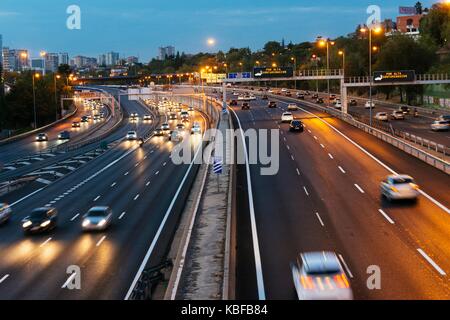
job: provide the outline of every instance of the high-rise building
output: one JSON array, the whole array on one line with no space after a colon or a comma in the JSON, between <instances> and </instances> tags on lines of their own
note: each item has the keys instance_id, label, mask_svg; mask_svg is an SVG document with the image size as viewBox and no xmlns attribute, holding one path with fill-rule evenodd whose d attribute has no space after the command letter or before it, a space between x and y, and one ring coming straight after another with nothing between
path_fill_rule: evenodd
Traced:
<instances>
[{"instance_id":1,"label":"high-rise building","mask_svg":"<svg viewBox=\"0 0 450 320\"><path fill-rule=\"evenodd\" d=\"M106 59L105 64L108 66L115 66L117 63L119 59L119 53L115 52L108 52L106 55Z\"/></svg>"},{"instance_id":2,"label":"high-rise building","mask_svg":"<svg viewBox=\"0 0 450 320\"><path fill-rule=\"evenodd\" d=\"M30 65L29 64L29 54L28 50L22 49L13 49L9 50L9 57L10 69L13 71L23 71L29 69Z\"/></svg>"},{"instance_id":3,"label":"high-rise building","mask_svg":"<svg viewBox=\"0 0 450 320\"><path fill-rule=\"evenodd\" d=\"M14 71L13 68L14 62L14 58L10 53L9 47L3 47L2 50L2 57L3 69L4 73L6 71L11 72L9 71Z\"/></svg>"},{"instance_id":4,"label":"high-rise building","mask_svg":"<svg viewBox=\"0 0 450 320\"><path fill-rule=\"evenodd\" d=\"M126 63L130 65L137 64L139 61L138 57L133 56L129 56L131 57L128 57L126 61L128 62Z\"/></svg>"},{"instance_id":5,"label":"high-rise building","mask_svg":"<svg viewBox=\"0 0 450 320\"><path fill-rule=\"evenodd\" d=\"M39 71L40 73L45 74L46 68L46 59L42 57L38 57L40 58L34 58L30 59L31 61L31 69L35 71Z\"/></svg>"},{"instance_id":6,"label":"high-rise building","mask_svg":"<svg viewBox=\"0 0 450 320\"><path fill-rule=\"evenodd\" d=\"M59 55L56 53L46 53L45 58L45 69L46 71L55 72L58 70L59 62Z\"/></svg>"},{"instance_id":7,"label":"high-rise building","mask_svg":"<svg viewBox=\"0 0 450 320\"><path fill-rule=\"evenodd\" d=\"M106 66L106 56L105 54L101 54L100 56L99 54L98 60L98 62L97 60L99 66Z\"/></svg>"},{"instance_id":8,"label":"high-rise building","mask_svg":"<svg viewBox=\"0 0 450 320\"><path fill-rule=\"evenodd\" d=\"M59 53L58 55L59 61L59 65L66 64L64 65L69 65L70 61L69 62L69 57L68 53Z\"/></svg>"},{"instance_id":9,"label":"high-rise building","mask_svg":"<svg viewBox=\"0 0 450 320\"><path fill-rule=\"evenodd\" d=\"M174 57L175 55L175 47L173 46L168 46L164 47L159 47L158 50L158 59L160 60L164 60L168 58L169 57Z\"/></svg>"}]
</instances>

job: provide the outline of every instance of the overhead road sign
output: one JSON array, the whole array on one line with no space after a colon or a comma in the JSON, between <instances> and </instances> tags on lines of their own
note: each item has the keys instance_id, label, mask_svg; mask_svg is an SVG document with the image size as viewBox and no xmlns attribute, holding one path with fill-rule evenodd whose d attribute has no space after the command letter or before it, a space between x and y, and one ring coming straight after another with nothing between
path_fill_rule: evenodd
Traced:
<instances>
[{"instance_id":1,"label":"overhead road sign","mask_svg":"<svg viewBox=\"0 0 450 320\"><path fill-rule=\"evenodd\" d=\"M374 83L386 83L407 82L414 82L416 79L415 71L413 70L405 70L401 71L378 71L374 72Z\"/></svg>"},{"instance_id":2,"label":"overhead road sign","mask_svg":"<svg viewBox=\"0 0 450 320\"><path fill-rule=\"evenodd\" d=\"M288 78L293 77L293 68L291 67L255 67L253 73L254 78Z\"/></svg>"}]
</instances>

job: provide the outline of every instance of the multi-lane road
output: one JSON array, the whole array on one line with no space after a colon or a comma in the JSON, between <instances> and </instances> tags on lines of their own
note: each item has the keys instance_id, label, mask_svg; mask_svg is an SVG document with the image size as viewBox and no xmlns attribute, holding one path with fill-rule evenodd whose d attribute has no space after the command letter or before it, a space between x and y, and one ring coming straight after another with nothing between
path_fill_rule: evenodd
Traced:
<instances>
[{"instance_id":1,"label":"multi-lane road","mask_svg":"<svg viewBox=\"0 0 450 320\"><path fill-rule=\"evenodd\" d=\"M237 298L250 299L265 297L269 299L296 299L289 263L302 252L328 250L336 252L350 280L356 299L449 299L450 247L450 197L448 193L450 182L448 175L341 121L302 105L299 111L294 112L296 118L301 119L306 126L304 133L289 133L288 124L280 124L282 111L287 109L287 99L281 97L276 99L279 108L269 109L266 101L258 100L251 102L251 110L241 110L240 106L232 108L235 113L234 122L236 127L280 130L280 168L278 174L271 176L261 176L260 165L250 165L251 193L247 193L248 188L245 166L238 166L237 207ZM417 203L388 203L381 199L379 184L384 177L395 172L413 175L423 191ZM366 284L369 266L378 266L381 271L381 290L370 290ZM249 196L253 201L253 210L249 206ZM252 226L252 211L255 224ZM261 269L256 268L260 263Z\"/></svg>"},{"instance_id":2,"label":"multi-lane road","mask_svg":"<svg viewBox=\"0 0 450 320\"><path fill-rule=\"evenodd\" d=\"M0 299L125 299L142 265L160 264L172 235L164 228L173 228L175 218L170 210L179 193L179 189L190 164L174 165L170 158L175 144L162 137L151 137L141 148L136 142L123 140L107 152L64 178L42 189L31 185L18 192L11 193L0 198L0 202L5 201L12 204L13 218L5 225L0 227L0 249L3 258L0 262ZM51 206L59 210L58 227L51 233L33 236L24 236L21 227L21 221L34 207ZM114 212L112 227L104 232L92 233L83 233L81 229L82 216L90 207L103 205L110 206ZM139 136L145 135L166 118L162 115L149 124L128 122L111 134L110 139L123 138L128 130L137 130ZM69 290L67 285L71 280L65 269L73 265L81 268L81 290ZM140 115L147 114L148 110L139 103L125 98L121 99L125 114L136 112ZM191 114L191 124L195 121L200 123L204 131L208 124L203 115L196 112ZM189 136L187 128L187 137L194 148L202 141L200 136ZM149 252L149 245L158 239L148 262L144 258ZM172 129L176 124L174 120L170 124ZM117 94L116 89L109 89L112 93Z\"/></svg>"}]
</instances>

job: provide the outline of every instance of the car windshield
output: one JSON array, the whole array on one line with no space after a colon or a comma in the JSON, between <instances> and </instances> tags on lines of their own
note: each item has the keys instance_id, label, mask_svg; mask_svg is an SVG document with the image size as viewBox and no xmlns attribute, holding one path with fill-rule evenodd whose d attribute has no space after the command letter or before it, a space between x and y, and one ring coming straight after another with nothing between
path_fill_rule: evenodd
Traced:
<instances>
[{"instance_id":1,"label":"car windshield","mask_svg":"<svg viewBox=\"0 0 450 320\"><path fill-rule=\"evenodd\" d=\"M340 267L338 263L336 262L330 261L325 262L309 264L305 265L305 270L308 275L332 275L338 273L340 273Z\"/></svg>"},{"instance_id":2,"label":"car windshield","mask_svg":"<svg viewBox=\"0 0 450 320\"><path fill-rule=\"evenodd\" d=\"M128 133L129 135L133 135L136 133L133 131L129 131Z\"/></svg>"},{"instance_id":3,"label":"car windshield","mask_svg":"<svg viewBox=\"0 0 450 320\"><path fill-rule=\"evenodd\" d=\"M96 209L94 210L90 210L87 214L86 216L89 217L105 217L107 214L107 210L101 209Z\"/></svg>"},{"instance_id":4,"label":"car windshield","mask_svg":"<svg viewBox=\"0 0 450 320\"><path fill-rule=\"evenodd\" d=\"M30 215L30 219L33 220L41 220L46 218L47 216L47 211L45 210L34 210Z\"/></svg>"},{"instance_id":5,"label":"car windshield","mask_svg":"<svg viewBox=\"0 0 450 320\"><path fill-rule=\"evenodd\" d=\"M399 184L414 183L414 180L412 178L404 177L394 177L396 178L392 178L392 183L395 185Z\"/></svg>"},{"instance_id":6,"label":"car windshield","mask_svg":"<svg viewBox=\"0 0 450 320\"><path fill-rule=\"evenodd\" d=\"M301 122L299 121L292 121L292 125L297 126L301 124Z\"/></svg>"},{"instance_id":7,"label":"car windshield","mask_svg":"<svg viewBox=\"0 0 450 320\"><path fill-rule=\"evenodd\" d=\"M287 116L291 116L293 114L289 113L285 113L282 115Z\"/></svg>"}]
</instances>

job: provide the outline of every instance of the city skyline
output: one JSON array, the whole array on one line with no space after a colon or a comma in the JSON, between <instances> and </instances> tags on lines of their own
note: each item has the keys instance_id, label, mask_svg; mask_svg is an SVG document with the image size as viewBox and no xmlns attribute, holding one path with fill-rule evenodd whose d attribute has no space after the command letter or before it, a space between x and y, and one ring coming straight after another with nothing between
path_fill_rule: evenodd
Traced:
<instances>
[{"instance_id":1,"label":"city skyline","mask_svg":"<svg viewBox=\"0 0 450 320\"><path fill-rule=\"evenodd\" d=\"M180 3L175 10L170 10L167 5L159 3L150 6L143 1L135 1L133 6L124 10L117 1L93 5L84 0L77 3L81 10L81 30L70 30L66 28L67 7L72 4L68 1L61 1L56 4L47 0L42 2L40 12L34 12L26 2L18 3L14 1L6 0L0 4L0 31L3 35L3 46L28 49L32 56L38 56L40 51L55 52L68 52L71 57L78 55L96 57L105 52L115 51L120 53L120 57L137 56L144 63L158 56L158 47L172 45L180 52L192 53L222 50L226 51L232 47L249 47L253 50L259 49L268 41L285 39L286 41L301 42L314 40L316 36L321 35L332 38L351 33L358 24L365 22L368 16L366 10L371 1L348 1L344 6L334 7L331 1L319 0L314 3L286 0L281 3L272 0L256 5L231 1L220 5L214 2L197 1L198 6ZM381 7L381 19L395 18L398 14L398 6L413 6L415 2L395 2L384 0L376 3ZM421 2L426 8L438 1L427 0ZM338 12L340 19L337 24L335 16ZM214 45L208 44L210 38L214 39ZM205 22L209 27L204 30ZM125 49L134 47L132 51Z\"/></svg>"}]
</instances>

